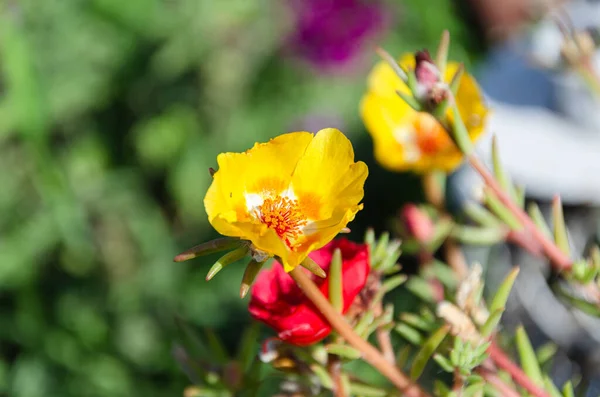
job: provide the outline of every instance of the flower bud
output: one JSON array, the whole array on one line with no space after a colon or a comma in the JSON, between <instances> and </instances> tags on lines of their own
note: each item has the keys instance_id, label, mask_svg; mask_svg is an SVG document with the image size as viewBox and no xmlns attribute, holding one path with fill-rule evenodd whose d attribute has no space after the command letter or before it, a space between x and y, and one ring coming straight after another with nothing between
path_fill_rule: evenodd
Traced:
<instances>
[{"instance_id":1,"label":"flower bud","mask_svg":"<svg viewBox=\"0 0 600 397\"><path fill-rule=\"evenodd\" d=\"M427 243L433 237L435 230L433 222L427 214L414 204L411 203L404 206L401 212L401 218L406 231L409 236L422 243Z\"/></svg>"}]
</instances>

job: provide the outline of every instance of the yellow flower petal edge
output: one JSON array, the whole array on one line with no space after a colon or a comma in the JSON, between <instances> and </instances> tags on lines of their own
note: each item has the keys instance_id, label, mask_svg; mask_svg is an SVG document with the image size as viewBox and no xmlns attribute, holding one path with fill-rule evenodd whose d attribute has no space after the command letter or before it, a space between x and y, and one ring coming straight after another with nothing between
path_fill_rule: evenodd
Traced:
<instances>
[{"instance_id":1,"label":"yellow flower petal edge","mask_svg":"<svg viewBox=\"0 0 600 397\"><path fill-rule=\"evenodd\" d=\"M221 234L251 241L255 249L282 259L285 270L289 272L303 261L310 252L327 244L351 221L362 207L363 190L368 171L366 163L354 161L354 151L348 138L337 129L329 128L314 134L306 132L296 132L284 134L264 143L258 143L244 153L222 153L217 157L218 167L204 200L209 222Z\"/></svg>"},{"instance_id":2,"label":"yellow flower petal edge","mask_svg":"<svg viewBox=\"0 0 600 397\"><path fill-rule=\"evenodd\" d=\"M375 159L385 168L394 171L410 171L421 173L437 170L452 172L462 162L462 154L440 124L428 113L415 111L396 94L396 89L406 93L410 93L408 88L386 62L380 62L373 69L368 78L368 89L361 101L360 110L363 121L374 142ZM472 141L478 139L484 131L488 112L481 91L472 75L464 73L461 79L456 98L459 111L464 121ZM404 54L398 62L407 70L415 68L414 54ZM449 83L457 70L458 64L450 61L445 72L444 81ZM451 121L450 110L448 116Z\"/></svg>"}]
</instances>

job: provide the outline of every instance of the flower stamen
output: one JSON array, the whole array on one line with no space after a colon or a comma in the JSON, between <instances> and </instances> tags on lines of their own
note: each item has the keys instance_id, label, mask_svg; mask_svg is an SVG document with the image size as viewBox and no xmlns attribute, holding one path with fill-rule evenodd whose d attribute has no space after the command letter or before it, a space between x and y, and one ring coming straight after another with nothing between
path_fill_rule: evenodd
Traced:
<instances>
[{"instance_id":1,"label":"flower stamen","mask_svg":"<svg viewBox=\"0 0 600 397\"><path fill-rule=\"evenodd\" d=\"M289 248L293 249L296 241L302 232L302 227L308 223L307 219L301 211L297 200L282 196L271 197L265 198L263 202L258 209L259 217L260 221L268 227L276 232L279 237L286 243Z\"/></svg>"}]
</instances>

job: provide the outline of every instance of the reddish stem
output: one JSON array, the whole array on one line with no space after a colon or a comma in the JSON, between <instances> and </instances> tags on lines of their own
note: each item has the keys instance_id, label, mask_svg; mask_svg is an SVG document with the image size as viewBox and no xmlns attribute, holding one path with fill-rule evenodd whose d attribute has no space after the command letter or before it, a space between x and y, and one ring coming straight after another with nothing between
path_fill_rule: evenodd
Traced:
<instances>
[{"instance_id":1,"label":"reddish stem","mask_svg":"<svg viewBox=\"0 0 600 397\"><path fill-rule=\"evenodd\" d=\"M522 224L529 232L532 236L540 245L545 254L558 271L570 270L572 266L572 262L569 257L562 252L557 246L540 231L526 213L512 201L510 197L502 188L484 164L474 155L470 155L469 160L471 164L484 180L487 185L492 189L502 203L519 219Z\"/></svg>"},{"instance_id":2,"label":"reddish stem","mask_svg":"<svg viewBox=\"0 0 600 397\"><path fill-rule=\"evenodd\" d=\"M495 373L485 368L480 368L478 371L481 376L490 384L495 387L498 392L500 392L503 397L520 397L519 393L512 389L512 387L508 385Z\"/></svg>"},{"instance_id":3,"label":"reddish stem","mask_svg":"<svg viewBox=\"0 0 600 397\"><path fill-rule=\"evenodd\" d=\"M501 349L493 340L487 351L489 354L492 361L500 368L506 371L511 376L514 381L528 391L532 395L536 397L550 397L550 395L536 384L522 371L520 367L513 362L511 360Z\"/></svg>"}]
</instances>

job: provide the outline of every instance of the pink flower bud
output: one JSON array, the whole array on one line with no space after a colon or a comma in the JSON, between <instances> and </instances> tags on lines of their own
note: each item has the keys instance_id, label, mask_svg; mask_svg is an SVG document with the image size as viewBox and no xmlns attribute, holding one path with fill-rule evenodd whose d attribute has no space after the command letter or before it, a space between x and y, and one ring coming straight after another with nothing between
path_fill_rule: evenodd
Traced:
<instances>
[{"instance_id":1,"label":"pink flower bud","mask_svg":"<svg viewBox=\"0 0 600 397\"><path fill-rule=\"evenodd\" d=\"M401 213L401 217L406 230L409 235L421 243L425 243L431 240L435 231L433 223L427 214L414 204L411 203L404 206Z\"/></svg>"}]
</instances>

